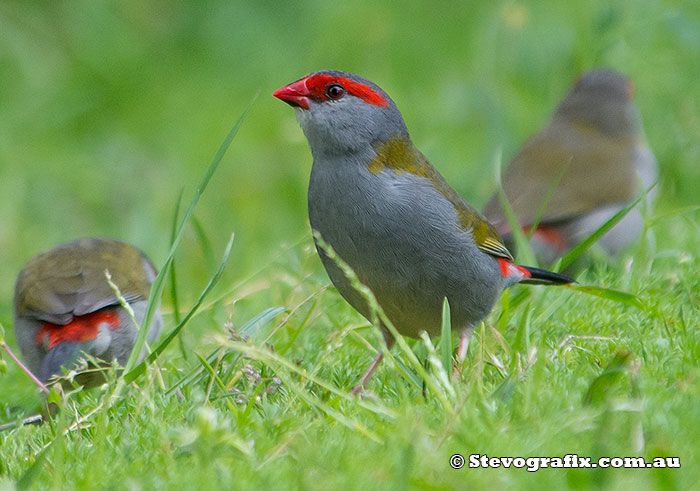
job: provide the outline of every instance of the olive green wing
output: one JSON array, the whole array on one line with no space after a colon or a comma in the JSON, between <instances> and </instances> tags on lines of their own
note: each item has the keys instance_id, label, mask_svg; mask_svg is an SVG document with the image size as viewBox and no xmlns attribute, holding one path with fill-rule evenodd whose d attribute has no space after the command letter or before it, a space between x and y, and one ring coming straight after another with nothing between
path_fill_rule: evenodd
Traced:
<instances>
[{"instance_id":1,"label":"olive green wing","mask_svg":"<svg viewBox=\"0 0 700 491\"><path fill-rule=\"evenodd\" d=\"M86 238L60 245L30 259L18 276L15 289L15 308L18 314L62 325L71 321L73 317L87 314L118 302L117 295L107 282L105 270L109 271L113 281L119 288L124 298L129 302L147 298L155 270L148 260L138 249L119 241L103 238Z\"/></svg>"},{"instance_id":2,"label":"olive green wing","mask_svg":"<svg viewBox=\"0 0 700 491\"><path fill-rule=\"evenodd\" d=\"M513 261L513 258L496 229L478 210L471 205L458 193L452 188L433 166L426 166L427 160L420 154L425 177L431 180L436 189L453 205L457 213L461 228L465 230L472 230L475 243L481 251L491 255Z\"/></svg>"},{"instance_id":3,"label":"olive green wing","mask_svg":"<svg viewBox=\"0 0 700 491\"><path fill-rule=\"evenodd\" d=\"M550 125L525 143L503 174L502 183L503 189L519 223L524 226L534 223L540 214L540 223L553 223L583 214L601 206L633 200L637 190L634 161L635 142L629 138L611 138L603 135L595 129L581 124L567 124L561 121ZM484 214L503 234L510 230L497 193L484 207ZM546 208L542 214L541 209L546 203Z\"/></svg>"}]
</instances>

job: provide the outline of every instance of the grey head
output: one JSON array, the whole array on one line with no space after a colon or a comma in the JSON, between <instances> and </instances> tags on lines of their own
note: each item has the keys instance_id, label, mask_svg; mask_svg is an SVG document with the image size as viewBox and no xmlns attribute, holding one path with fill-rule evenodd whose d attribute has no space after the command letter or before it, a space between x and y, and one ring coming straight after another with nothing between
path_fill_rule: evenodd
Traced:
<instances>
[{"instance_id":1,"label":"grey head","mask_svg":"<svg viewBox=\"0 0 700 491\"><path fill-rule=\"evenodd\" d=\"M635 89L633 82L616 71L605 69L595 69L586 73L581 77L556 109L554 119L562 118L577 124L585 124L611 136L628 136L640 132L640 118L639 113L633 101Z\"/></svg>"},{"instance_id":2,"label":"grey head","mask_svg":"<svg viewBox=\"0 0 700 491\"><path fill-rule=\"evenodd\" d=\"M405 124L399 111L392 99L377 84L357 75L337 70L325 70L312 73L297 81L275 91L272 95L294 107L298 121L309 143L314 158L359 152L384 142L393 137L409 138Z\"/></svg>"}]
</instances>

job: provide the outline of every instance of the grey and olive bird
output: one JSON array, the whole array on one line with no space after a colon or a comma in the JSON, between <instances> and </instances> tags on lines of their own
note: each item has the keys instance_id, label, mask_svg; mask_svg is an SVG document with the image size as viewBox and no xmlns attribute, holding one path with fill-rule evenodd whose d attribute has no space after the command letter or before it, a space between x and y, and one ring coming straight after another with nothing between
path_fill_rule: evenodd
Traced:
<instances>
[{"instance_id":1,"label":"grey and olive bird","mask_svg":"<svg viewBox=\"0 0 700 491\"><path fill-rule=\"evenodd\" d=\"M310 225L373 293L387 317L402 335L416 337L424 330L430 335L440 335L443 298L448 297L451 309L452 328L461 334L456 358L463 361L474 325L488 314L505 287L521 282L562 284L571 282L570 278L542 270L516 265L495 229L451 187L413 144L399 110L387 94L375 84L354 74L337 71L322 71L311 74L274 92L274 96L293 106L312 153L313 159L308 195ZM347 301L369 320L372 316L364 297L355 290L339 267L317 242L317 250L333 284ZM355 394L363 389L382 358L381 350L355 387ZM391 347L394 341L382 325L387 344Z\"/></svg>"},{"instance_id":2,"label":"grey and olive bird","mask_svg":"<svg viewBox=\"0 0 700 491\"><path fill-rule=\"evenodd\" d=\"M120 304L117 295L106 279L105 270L109 271L112 280L133 310L135 319L139 324L143 321L151 285L156 277L156 270L148 258L140 251L131 245L110 238L84 238L56 246L29 259L19 273L15 287L14 310L14 327L19 347L29 369L42 381L46 381L53 375L62 374L62 368L70 369L75 366L83 352L108 362L115 359L123 366L129 357L138 333L137 327L128 313ZM158 336L163 323L159 308L148 332L148 340L153 342Z\"/></svg>"},{"instance_id":3,"label":"grey and olive bird","mask_svg":"<svg viewBox=\"0 0 700 491\"><path fill-rule=\"evenodd\" d=\"M592 70L583 75L557 107L548 125L524 144L502 175L502 187L520 225L527 234L535 223L531 244L541 260L548 263L563 255L591 234L640 194L640 187L649 188L657 178L657 168L654 156L644 140L639 111L634 102L634 85L621 74L610 70ZM639 207L635 207L597 242L607 253L614 255L632 243L641 235L644 224ZM506 239L512 233L496 192L484 209L484 215ZM654 193L650 192L647 197L650 206Z\"/></svg>"}]
</instances>

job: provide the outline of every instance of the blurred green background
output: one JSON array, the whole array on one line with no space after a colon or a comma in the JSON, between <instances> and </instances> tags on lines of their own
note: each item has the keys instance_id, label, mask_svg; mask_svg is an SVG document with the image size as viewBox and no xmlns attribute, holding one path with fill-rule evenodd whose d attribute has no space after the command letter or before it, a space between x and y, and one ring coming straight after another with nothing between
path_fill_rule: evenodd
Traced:
<instances>
[{"instance_id":1,"label":"blurred green background","mask_svg":"<svg viewBox=\"0 0 700 491\"><path fill-rule=\"evenodd\" d=\"M505 164L525 138L545 124L554 106L582 71L601 66L616 68L634 79L646 134L660 164L662 180L657 209L661 211L698 203L700 184L700 20L697 2L632 1L540 2L494 1L460 2L277 2L273 1L145 2L140 0L49 2L3 0L0 9L0 321L11 331L13 281L29 256L58 243L82 236L107 235L135 244L161 265L167 253L173 214L179 191L184 190L185 205L219 144L253 95L260 95L195 213L212 246L209 253L191 227L176 257L180 295L185 305L191 304L209 278L231 232L236 232L234 250L220 291L225 291L285 253L285 244L310 243L305 194L312 158L291 109L269 95L273 90L314 70L333 68L356 72L380 84L396 100L416 143L458 191L480 208L495 188L494 159L500 149ZM277 299L264 291L248 299L239 312L228 306L226 313L244 319ZM672 236L658 239L673 244Z\"/></svg>"}]
</instances>

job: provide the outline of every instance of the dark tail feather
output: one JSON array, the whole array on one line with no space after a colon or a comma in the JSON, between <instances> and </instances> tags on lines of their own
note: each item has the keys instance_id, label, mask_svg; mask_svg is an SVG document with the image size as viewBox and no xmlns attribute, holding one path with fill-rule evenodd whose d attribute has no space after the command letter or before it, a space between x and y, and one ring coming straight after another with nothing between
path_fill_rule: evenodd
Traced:
<instances>
[{"instance_id":1,"label":"dark tail feather","mask_svg":"<svg viewBox=\"0 0 700 491\"><path fill-rule=\"evenodd\" d=\"M523 266L519 266L530 273L531 278L520 281L520 283L546 285L560 285L564 284L575 283L575 280L567 276L538 268Z\"/></svg>"},{"instance_id":2,"label":"dark tail feather","mask_svg":"<svg viewBox=\"0 0 700 491\"><path fill-rule=\"evenodd\" d=\"M64 341L51 348L43 359L40 366L38 377L45 382L53 375L62 375L61 367L71 368L79 356L82 343L77 343Z\"/></svg>"}]
</instances>

